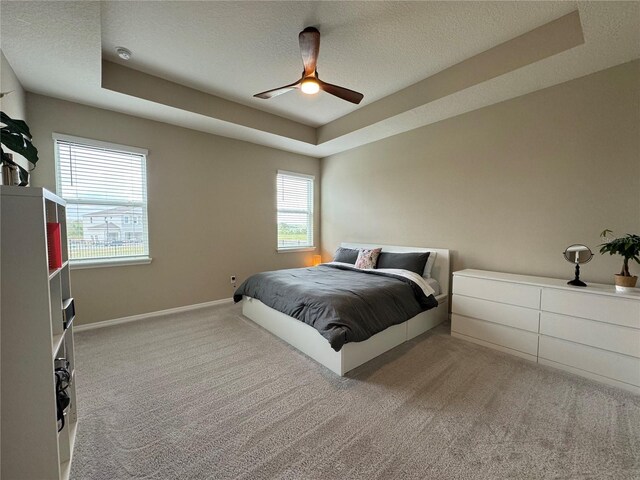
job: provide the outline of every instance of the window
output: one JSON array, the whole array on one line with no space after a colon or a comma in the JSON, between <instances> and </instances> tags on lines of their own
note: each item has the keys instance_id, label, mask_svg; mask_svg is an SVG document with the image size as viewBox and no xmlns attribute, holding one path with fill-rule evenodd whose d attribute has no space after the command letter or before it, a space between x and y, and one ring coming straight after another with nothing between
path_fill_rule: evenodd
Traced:
<instances>
[{"instance_id":1,"label":"window","mask_svg":"<svg viewBox=\"0 0 640 480\"><path fill-rule=\"evenodd\" d=\"M277 250L291 250L314 247L313 222L313 195L314 177L290 172L278 171L277 178Z\"/></svg>"},{"instance_id":2,"label":"window","mask_svg":"<svg viewBox=\"0 0 640 480\"><path fill-rule=\"evenodd\" d=\"M86 267L104 265L142 263L150 263L148 240L146 172L146 150L58 134L54 134L57 188L58 193L67 203L67 232L70 262L75 267Z\"/></svg>"}]
</instances>

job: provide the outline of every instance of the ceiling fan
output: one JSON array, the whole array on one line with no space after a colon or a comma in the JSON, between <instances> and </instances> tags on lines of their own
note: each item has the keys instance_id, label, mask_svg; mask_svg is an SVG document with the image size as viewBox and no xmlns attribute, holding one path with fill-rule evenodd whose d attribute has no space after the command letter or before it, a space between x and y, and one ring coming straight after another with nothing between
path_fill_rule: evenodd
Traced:
<instances>
[{"instance_id":1,"label":"ceiling fan","mask_svg":"<svg viewBox=\"0 0 640 480\"><path fill-rule=\"evenodd\" d=\"M324 82L318 78L316 66L320 43L320 33L315 27L306 27L299 35L299 44L303 62L304 68L301 79L294 83L274 89L256 94L254 97L265 99L269 99L295 89L299 89L306 94L314 94L321 90L347 101L358 105L365 95L358 92L342 87Z\"/></svg>"}]
</instances>

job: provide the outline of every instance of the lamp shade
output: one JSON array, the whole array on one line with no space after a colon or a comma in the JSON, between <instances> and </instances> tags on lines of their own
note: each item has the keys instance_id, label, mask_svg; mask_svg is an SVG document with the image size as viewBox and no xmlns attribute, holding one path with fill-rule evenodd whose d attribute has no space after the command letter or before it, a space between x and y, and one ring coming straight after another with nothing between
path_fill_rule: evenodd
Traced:
<instances>
[{"instance_id":1,"label":"lamp shade","mask_svg":"<svg viewBox=\"0 0 640 480\"><path fill-rule=\"evenodd\" d=\"M321 255L313 255L312 260L312 265L315 266L319 265L322 263L322 259Z\"/></svg>"}]
</instances>

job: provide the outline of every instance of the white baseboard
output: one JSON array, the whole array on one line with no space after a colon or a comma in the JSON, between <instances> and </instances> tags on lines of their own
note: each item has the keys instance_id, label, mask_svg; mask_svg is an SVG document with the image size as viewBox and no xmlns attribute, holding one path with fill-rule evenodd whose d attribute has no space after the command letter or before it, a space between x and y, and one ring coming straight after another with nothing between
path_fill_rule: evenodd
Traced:
<instances>
[{"instance_id":1,"label":"white baseboard","mask_svg":"<svg viewBox=\"0 0 640 480\"><path fill-rule=\"evenodd\" d=\"M107 327L119 324L131 322L165 315L190 311L209 307L232 302L232 297L203 303L195 304L141 314L85 324L79 325L74 325L74 331L78 332Z\"/></svg>"}]
</instances>

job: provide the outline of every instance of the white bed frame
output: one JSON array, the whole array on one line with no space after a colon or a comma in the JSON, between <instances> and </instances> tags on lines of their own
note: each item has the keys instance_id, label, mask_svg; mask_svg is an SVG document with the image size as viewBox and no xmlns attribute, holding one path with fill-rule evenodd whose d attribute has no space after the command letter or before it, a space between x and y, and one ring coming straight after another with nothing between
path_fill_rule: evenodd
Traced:
<instances>
[{"instance_id":1,"label":"white bed frame","mask_svg":"<svg viewBox=\"0 0 640 480\"><path fill-rule=\"evenodd\" d=\"M421 313L403 323L392 326L364 341L345 344L339 352L334 351L327 340L314 328L307 324L265 305L257 299L245 297L243 301L243 314L256 323L302 352L341 376L360 365L440 324L448 318L448 303L450 268L450 250L418 247L406 247L365 244L341 243L342 248L374 248L381 247L383 251L399 253L412 252L436 252L436 258L430 275L440 283L441 291L437 298L439 305L435 308Z\"/></svg>"}]
</instances>

